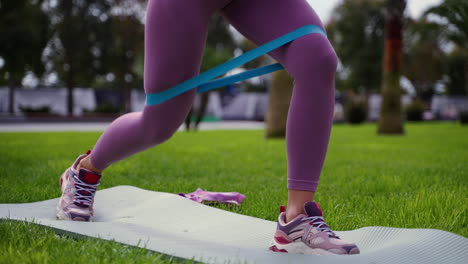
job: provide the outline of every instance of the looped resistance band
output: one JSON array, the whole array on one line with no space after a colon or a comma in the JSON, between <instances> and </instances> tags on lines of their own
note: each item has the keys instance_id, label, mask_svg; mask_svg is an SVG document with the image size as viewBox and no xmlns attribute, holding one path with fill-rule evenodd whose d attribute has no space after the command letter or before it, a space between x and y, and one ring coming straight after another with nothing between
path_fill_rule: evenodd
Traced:
<instances>
[{"instance_id":1,"label":"looped resistance band","mask_svg":"<svg viewBox=\"0 0 468 264\"><path fill-rule=\"evenodd\" d=\"M146 105L156 105L168 100L189 90L198 87L196 92L200 93L257 76L269 73L283 69L284 67L279 63L269 65L237 74L213 80L211 80L235 68L259 57L298 38L308 34L319 33L326 37L327 37L325 31L317 25L306 25L258 47L215 67L203 73L183 82L164 91L156 93L148 93L146 96Z\"/></svg>"}]
</instances>

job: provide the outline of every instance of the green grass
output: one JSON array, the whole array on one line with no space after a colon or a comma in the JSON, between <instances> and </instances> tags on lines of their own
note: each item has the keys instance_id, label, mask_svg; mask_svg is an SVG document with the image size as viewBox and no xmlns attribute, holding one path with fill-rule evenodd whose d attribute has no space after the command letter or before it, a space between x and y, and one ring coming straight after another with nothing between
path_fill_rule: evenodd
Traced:
<instances>
[{"instance_id":1,"label":"green grass","mask_svg":"<svg viewBox=\"0 0 468 264\"><path fill-rule=\"evenodd\" d=\"M336 230L348 230L368 226L384 226L408 228L431 228L444 230L468 237L468 127L452 123L432 123L428 124L406 124L406 136L377 136L375 125L369 124L360 126L334 125L328 154L316 198L324 211L327 222ZM279 206L287 201L285 140L264 140L262 131L208 131L194 133L179 132L169 141L157 147L115 164L105 172L101 188L107 188L118 185L132 185L146 189L173 193L192 192L198 187L213 191L239 191L247 197L240 208L219 207L238 213L275 221ZM92 147L100 133L0 133L0 203L32 202L59 197L58 176L79 154ZM59 236L51 230L38 227L34 225L15 222L0 222L0 262L63 262L71 260L78 262L79 254L86 254L87 258L103 263L120 262L174 262L170 259L162 259L161 255L109 241Z\"/></svg>"}]
</instances>

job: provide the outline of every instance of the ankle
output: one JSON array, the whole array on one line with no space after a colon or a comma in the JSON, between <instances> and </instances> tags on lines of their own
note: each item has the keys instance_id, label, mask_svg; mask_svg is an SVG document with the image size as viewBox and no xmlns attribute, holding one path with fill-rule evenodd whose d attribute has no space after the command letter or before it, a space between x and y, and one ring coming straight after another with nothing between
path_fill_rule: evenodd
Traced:
<instances>
[{"instance_id":1,"label":"ankle","mask_svg":"<svg viewBox=\"0 0 468 264\"><path fill-rule=\"evenodd\" d=\"M305 214L304 210L301 206L301 208L288 208L286 211L286 223L288 223L298 216L302 214Z\"/></svg>"},{"instance_id":2,"label":"ankle","mask_svg":"<svg viewBox=\"0 0 468 264\"><path fill-rule=\"evenodd\" d=\"M102 170L100 170L94 167L89 156L88 156L84 158L80 161L80 162L78 166L78 171L81 168L83 168L98 174L102 174Z\"/></svg>"},{"instance_id":3,"label":"ankle","mask_svg":"<svg viewBox=\"0 0 468 264\"><path fill-rule=\"evenodd\" d=\"M299 215L304 214L306 214L304 210L304 204L310 201L313 201L314 196L315 192L309 191L299 190L293 189L289 189L288 192L288 201L286 213L286 221L288 222L292 220Z\"/></svg>"}]
</instances>

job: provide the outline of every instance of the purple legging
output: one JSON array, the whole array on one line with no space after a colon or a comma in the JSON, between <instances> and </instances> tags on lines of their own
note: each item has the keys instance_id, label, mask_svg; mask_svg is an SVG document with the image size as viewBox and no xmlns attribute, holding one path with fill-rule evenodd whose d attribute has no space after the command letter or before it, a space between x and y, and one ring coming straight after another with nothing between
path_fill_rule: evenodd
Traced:
<instances>
[{"instance_id":1,"label":"purple legging","mask_svg":"<svg viewBox=\"0 0 468 264\"><path fill-rule=\"evenodd\" d=\"M199 74L201 61L207 34L207 27L212 14L218 11L243 35L258 45L265 43L305 25L314 24L323 27L321 21L306 0L148 0L145 40L144 86L146 93L160 92ZM288 160L288 189L315 191L318 183L328 144L332 121L334 102L334 78L338 59L328 40L320 34L310 34L299 38L269 53L275 59L280 62L294 79L294 88L288 115L286 136ZM102 170L117 161L161 143L169 139L182 123L190 110L196 91L193 89L185 93L158 105L144 107L143 111L126 114L115 120L99 139L91 154L91 163L98 169Z\"/></svg>"}]
</instances>

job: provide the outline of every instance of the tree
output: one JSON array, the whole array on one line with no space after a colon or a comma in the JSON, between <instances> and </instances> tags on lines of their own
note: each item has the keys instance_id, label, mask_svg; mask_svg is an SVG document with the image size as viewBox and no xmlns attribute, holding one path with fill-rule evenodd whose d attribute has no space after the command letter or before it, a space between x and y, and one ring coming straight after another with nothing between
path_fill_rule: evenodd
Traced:
<instances>
[{"instance_id":1,"label":"tree","mask_svg":"<svg viewBox=\"0 0 468 264\"><path fill-rule=\"evenodd\" d=\"M247 64L242 65L243 68L248 69L254 69L263 66L267 65L271 60L267 55L263 55L259 57L246 63ZM253 49L257 48L257 45L248 39L244 38L240 43L239 47L243 52L247 52Z\"/></svg>"},{"instance_id":2,"label":"tree","mask_svg":"<svg viewBox=\"0 0 468 264\"><path fill-rule=\"evenodd\" d=\"M381 82L382 69L374 65L380 64L382 60L384 28L384 14L382 10L384 4L383 0L343 0L333 11L333 15L330 22L326 25L328 38L332 44L340 60L340 66L337 73L336 88L339 90L352 90L356 92L365 92L377 90ZM267 112L266 123L266 137L279 137L284 136L286 125L286 118L293 85L293 80L283 72L278 72L273 74L272 83L270 89L269 107Z\"/></svg>"},{"instance_id":3,"label":"tree","mask_svg":"<svg viewBox=\"0 0 468 264\"><path fill-rule=\"evenodd\" d=\"M447 87L446 92L447 95L468 95L468 91L465 84L467 83L468 74L465 70L467 66L466 66L468 59L468 54L464 53L460 49L456 49L450 53L447 57L445 61L446 72L448 77Z\"/></svg>"},{"instance_id":4,"label":"tree","mask_svg":"<svg viewBox=\"0 0 468 264\"><path fill-rule=\"evenodd\" d=\"M447 39L456 45L461 53L463 54L462 57L468 57L468 1L462 0L445 0L439 5L429 9L425 13L426 16L431 14L439 16L445 19L444 26L445 29L443 33ZM468 94L468 60L465 60L464 67L464 83L466 94Z\"/></svg>"},{"instance_id":5,"label":"tree","mask_svg":"<svg viewBox=\"0 0 468 264\"><path fill-rule=\"evenodd\" d=\"M216 12L211 18L210 22L208 26L207 46L210 46L214 48L218 51L226 52L232 55L233 51L237 47L232 36L229 32L229 25L223 17Z\"/></svg>"},{"instance_id":6,"label":"tree","mask_svg":"<svg viewBox=\"0 0 468 264\"><path fill-rule=\"evenodd\" d=\"M143 53L144 33L144 28L140 21L134 16L125 16L116 16L111 18L113 39L112 39L110 60L111 70L115 77L113 84L122 90L124 101L124 108L126 112L131 112L131 89L136 82L138 75L135 65L138 61L136 59L138 55Z\"/></svg>"},{"instance_id":7,"label":"tree","mask_svg":"<svg viewBox=\"0 0 468 264\"><path fill-rule=\"evenodd\" d=\"M49 36L49 19L42 9L42 5L43 1L2 1L0 5L0 38L0 56L4 61L4 66L0 69L0 73L5 79L9 86L9 112L14 114L14 92L15 88L21 86L21 82L23 78L28 71L32 71L39 76L45 71L41 59L42 53L47 43Z\"/></svg>"},{"instance_id":8,"label":"tree","mask_svg":"<svg viewBox=\"0 0 468 264\"><path fill-rule=\"evenodd\" d=\"M416 21L408 19L404 34L403 59L403 73L411 82L415 89L415 96L419 99L429 101L434 93L435 88L438 81L442 80L444 73L444 66L445 54L442 49L443 42L442 35L445 29L439 24L427 21L427 17L423 17Z\"/></svg>"},{"instance_id":9,"label":"tree","mask_svg":"<svg viewBox=\"0 0 468 264\"><path fill-rule=\"evenodd\" d=\"M286 70L282 70L273 73L272 81L269 93L269 102L266 117L266 123L265 134L267 138L284 138L286 134L287 116L293 89L293 80L289 74Z\"/></svg>"},{"instance_id":10,"label":"tree","mask_svg":"<svg viewBox=\"0 0 468 264\"><path fill-rule=\"evenodd\" d=\"M104 74L109 67L108 63L110 42L111 38L111 23L108 15L111 7L109 1L103 0L58 0L55 7L51 11L51 16L55 22L53 27L54 31L54 37L51 41L51 46L54 64L60 80L62 80L67 88L67 111L69 115L73 115L73 108L74 104L73 93L73 89L78 85L87 86L92 83L97 74Z\"/></svg>"},{"instance_id":11,"label":"tree","mask_svg":"<svg viewBox=\"0 0 468 264\"><path fill-rule=\"evenodd\" d=\"M384 33L384 21L385 19L383 10L384 4L384 0L343 0L334 10L331 20L327 26L328 37L332 44L340 60L341 65L338 69L336 87L339 90L346 90L351 89L356 92L377 91L380 87L382 76L382 69L374 66L381 64L382 60Z\"/></svg>"},{"instance_id":12,"label":"tree","mask_svg":"<svg viewBox=\"0 0 468 264\"><path fill-rule=\"evenodd\" d=\"M387 0L386 5L386 21L385 25L386 31L386 35L384 49L382 97L381 111L378 126L378 134L403 134L404 132L401 113L401 103L400 99L401 95L401 89L399 84L401 72L402 42L402 38L403 16L406 5L406 0Z\"/></svg>"},{"instance_id":13,"label":"tree","mask_svg":"<svg viewBox=\"0 0 468 264\"><path fill-rule=\"evenodd\" d=\"M200 71L204 72L211 68L223 63L231 59L234 50L236 46L232 37L228 29L228 24L219 14L215 14L211 19L208 28L208 34ZM195 117L195 122L192 127L197 130L199 124L204 116L207 104L208 104L209 92L201 93L201 102L200 107L197 111L192 107L186 118L185 122L186 130L190 130L193 114Z\"/></svg>"}]
</instances>

